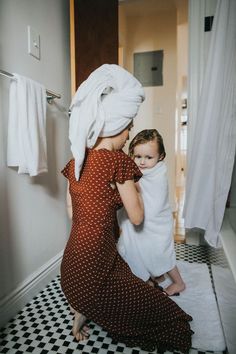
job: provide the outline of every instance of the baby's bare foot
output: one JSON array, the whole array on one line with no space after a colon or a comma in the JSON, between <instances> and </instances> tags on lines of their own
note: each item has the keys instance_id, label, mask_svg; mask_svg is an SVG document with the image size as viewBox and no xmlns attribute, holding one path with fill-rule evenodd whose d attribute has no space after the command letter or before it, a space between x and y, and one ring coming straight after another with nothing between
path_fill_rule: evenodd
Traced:
<instances>
[{"instance_id":1,"label":"baby's bare foot","mask_svg":"<svg viewBox=\"0 0 236 354\"><path fill-rule=\"evenodd\" d=\"M163 275L161 275L157 277L154 278L154 281L160 283L164 281L165 279L164 273Z\"/></svg>"},{"instance_id":2,"label":"baby's bare foot","mask_svg":"<svg viewBox=\"0 0 236 354\"><path fill-rule=\"evenodd\" d=\"M153 287L156 285L154 283L153 280L151 280L151 277L148 281L147 279L147 284Z\"/></svg>"},{"instance_id":3,"label":"baby's bare foot","mask_svg":"<svg viewBox=\"0 0 236 354\"><path fill-rule=\"evenodd\" d=\"M83 315L75 311L74 323L73 324L72 332L77 341L79 341L87 339L89 336L88 332L89 328L89 327L85 325L86 319L87 318Z\"/></svg>"},{"instance_id":4,"label":"baby's bare foot","mask_svg":"<svg viewBox=\"0 0 236 354\"><path fill-rule=\"evenodd\" d=\"M170 296L179 295L179 293L185 290L185 284L183 283L172 283L172 284L168 286L168 287L164 289L167 294L168 295Z\"/></svg>"}]
</instances>

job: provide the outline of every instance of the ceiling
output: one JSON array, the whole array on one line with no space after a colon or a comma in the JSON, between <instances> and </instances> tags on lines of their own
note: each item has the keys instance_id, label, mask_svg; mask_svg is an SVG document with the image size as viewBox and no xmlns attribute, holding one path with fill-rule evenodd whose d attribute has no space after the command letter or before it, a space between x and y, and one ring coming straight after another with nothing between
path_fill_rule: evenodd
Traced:
<instances>
[{"instance_id":1,"label":"ceiling","mask_svg":"<svg viewBox=\"0 0 236 354\"><path fill-rule=\"evenodd\" d=\"M170 11L177 10L182 12L185 11L187 16L187 14L188 0L119 0L119 5L123 7L124 7L125 12L126 16L130 17L131 16L145 16L166 11Z\"/></svg>"}]
</instances>

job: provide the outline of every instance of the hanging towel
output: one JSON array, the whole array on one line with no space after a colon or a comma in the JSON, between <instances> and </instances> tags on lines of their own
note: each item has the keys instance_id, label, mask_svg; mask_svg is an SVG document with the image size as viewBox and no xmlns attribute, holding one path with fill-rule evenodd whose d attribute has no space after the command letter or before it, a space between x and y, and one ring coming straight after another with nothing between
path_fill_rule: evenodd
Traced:
<instances>
[{"instance_id":1,"label":"hanging towel","mask_svg":"<svg viewBox=\"0 0 236 354\"><path fill-rule=\"evenodd\" d=\"M10 83L9 104L8 138L7 155L7 165L13 167L18 167L18 174L28 173L30 176L34 176L47 171L46 136L46 90L44 86L32 80L14 73L14 76Z\"/></svg>"},{"instance_id":2,"label":"hanging towel","mask_svg":"<svg viewBox=\"0 0 236 354\"><path fill-rule=\"evenodd\" d=\"M124 208L118 211L118 222L122 231L117 245L118 251L122 257L128 264L134 274L145 281L151 276L159 276L173 269L176 264L176 260L174 248L173 231L173 219L169 201L168 188L167 169L164 161L160 161L152 168L142 170L143 176L139 182L142 197L144 204L144 219L143 223L137 226L131 223Z\"/></svg>"},{"instance_id":3,"label":"hanging towel","mask_svg":"<svg viewBox=\"0 0 236 354\"><path fill-rule=\"evenodd\" d=\"M75 175L77 180L79 179L80 171L83 163L86 147L92 148L95 144L99 136L104 137L113 136L119 133L123 130L131 123L133 118L137 115L139 107L145 97L144 90L138 80L130 73L118 65L112 64L104 64L90 74L90 76L81 84L73 98L70 108L71 112L69 132L69 138L71 142L71 148L75 161Z\"/></svg>"}]
</instances>

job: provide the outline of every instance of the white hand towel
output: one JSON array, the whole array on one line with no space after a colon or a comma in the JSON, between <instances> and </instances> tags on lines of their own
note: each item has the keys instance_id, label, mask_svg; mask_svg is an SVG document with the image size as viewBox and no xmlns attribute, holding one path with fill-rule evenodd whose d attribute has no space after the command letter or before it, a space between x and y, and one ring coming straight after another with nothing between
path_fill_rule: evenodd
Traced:
<instances>
[{"instance_id":1,"label":"white hand towel","mask_svg":"<svg viewBox=\"0 0 236 354\"><path fill-rule=\"evenodd\" d=\"M47 171L46 135L46 90L44 86L32 80L14 73L14 78L11 80L9 98L9 110L8 133L7 166L18 167L18 174L27 173L31 176L35 176L39 174Z\"/></svg>"}]
</instances>

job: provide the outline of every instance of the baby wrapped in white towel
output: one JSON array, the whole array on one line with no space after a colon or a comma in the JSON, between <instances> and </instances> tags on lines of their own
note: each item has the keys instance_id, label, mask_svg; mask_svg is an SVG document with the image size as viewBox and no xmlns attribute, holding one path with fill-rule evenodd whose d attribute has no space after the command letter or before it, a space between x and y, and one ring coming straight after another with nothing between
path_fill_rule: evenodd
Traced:
<instances>
[{"instance_id":1,"label":"baby wrapped in white towel","mask_svg":"<svg viewBox=\"0 0 236 354\"><path fill-rule=\"evenodd\" d=\"M144 205L144 220L142 224L137 226L132 224L129 219L124 208L118 212L118 222L121 229L121 235L118 242L118 250L120 254L129 265L132 271L136 276L153 285L157 285L157 279L167 272L173 282L165 290L168 295L175 295L184 290L185 286L183 281L176 266L176 260L174 248L173 231L173 218L169 202L167 172L166 166L163 160L165 157L165 151L162 136L154 129L140 131L132 141L129 148L130 155L134 160L144 175L139 182L139 186Z\"/></svg>"}]
</instances>

